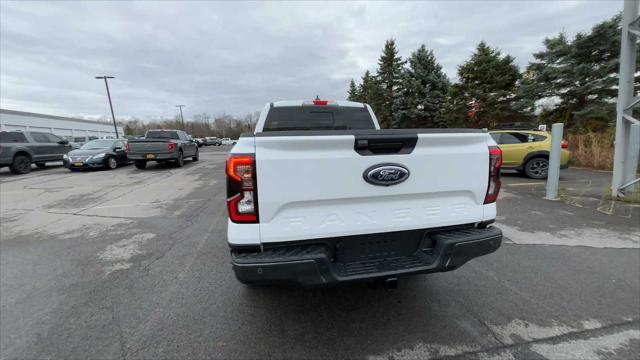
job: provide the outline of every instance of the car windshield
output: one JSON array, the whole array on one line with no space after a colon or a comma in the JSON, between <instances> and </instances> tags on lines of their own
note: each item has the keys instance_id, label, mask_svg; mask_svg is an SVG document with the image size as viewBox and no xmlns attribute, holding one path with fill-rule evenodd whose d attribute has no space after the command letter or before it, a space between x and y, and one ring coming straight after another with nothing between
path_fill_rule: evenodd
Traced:
<instances>
[{"instance_id":1,"label":"car windshield","mask_svg":"<svg viewBox=\"0 0 640 360\"><path fill-rule=\"evenodd\" d=\"M85 150L107 149L112 147L114 140L93 140L83 145L80 149Z\"/></svg>"}]
</instances>

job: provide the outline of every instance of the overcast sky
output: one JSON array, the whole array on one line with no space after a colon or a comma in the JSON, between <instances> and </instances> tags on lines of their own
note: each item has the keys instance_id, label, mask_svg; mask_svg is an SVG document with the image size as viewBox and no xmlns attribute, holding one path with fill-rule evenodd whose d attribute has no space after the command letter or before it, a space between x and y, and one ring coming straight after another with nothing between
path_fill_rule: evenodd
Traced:
<instances>
[{"instance_id":1,"label":"overcast sky","mask_svg":"<svg viewBox=\"0 0 640 360\"><path fill-rule=\"evenodd\" d=\"M116 77L110 84L116 116L171 117L176 114L175 104L186 104L185 114L189 119L195 113L207 112L213 114L224 112L239 116L258 110L267 102L280 99L311 99L317 94L326 99L344 99L350 78L358 79L366 69L375 70L385 38L395 38L403 59L423 43L434 51L438 60L450 78L455 78L456 67L470 56L476 44L482 40L514 56L521 69L531 60L531 54L540 49L543 38L564 31L572 36L621 11L623 1L554 1L534 2L512 1L491 2L475 1L462 2L352 3L180 2L43 2L2 0L0 4L0 102L1 108L73 116L97 116L109 113L104 84L93 78L97 75L108 74Z\"/></svg>"}]
</instances>

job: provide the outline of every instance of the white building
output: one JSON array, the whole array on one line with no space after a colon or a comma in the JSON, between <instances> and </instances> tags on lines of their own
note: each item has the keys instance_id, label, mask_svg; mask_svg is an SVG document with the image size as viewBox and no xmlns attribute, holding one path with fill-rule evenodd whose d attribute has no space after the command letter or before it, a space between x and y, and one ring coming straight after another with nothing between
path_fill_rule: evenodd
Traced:
<instances>
[{"instance_id":1,"label":"white building","mask_svg":"<svg viewBox=\"0 0 640 360\"><path fill-rule=\"evenodd\" d=\"M24 131L32 131L49 132L68 139L76 137L84 137L88 140L99 138L115 138L115 131L112 123L49 115L4 109L0 109L0 130L11 131L15 130ZM124 134L122 127L118 125L118 134L121 138Z\"/></svg>"}]
</instances>

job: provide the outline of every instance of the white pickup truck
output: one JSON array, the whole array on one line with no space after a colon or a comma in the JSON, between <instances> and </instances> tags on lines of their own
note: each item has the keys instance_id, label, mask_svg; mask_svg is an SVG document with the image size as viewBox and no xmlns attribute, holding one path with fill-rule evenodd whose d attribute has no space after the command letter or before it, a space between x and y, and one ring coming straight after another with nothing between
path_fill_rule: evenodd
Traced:
<instances>
[{"instance_id":1,"label":"white pickup truck","mask_svg":"<svg viewBox=\"0 0 640 360\"><path fill-rule=\"evenodd\" d=\"M494 252L501 245L502 233L493 223L496 216L496 201L500 187L501 151L487 132L477 129L380 129L376 118L369 105L354 102L313 100L309 101L280 101L267 104L261 113L254 133L242 135L231 151L226 164L227 184L228 228L227 237L231 252L233 269L239 281L246 284L295 284L305 286L323 286L366 280L381 280L393 287L401 275L454 270L473 258Z\"/></svg>"}]
</instances>

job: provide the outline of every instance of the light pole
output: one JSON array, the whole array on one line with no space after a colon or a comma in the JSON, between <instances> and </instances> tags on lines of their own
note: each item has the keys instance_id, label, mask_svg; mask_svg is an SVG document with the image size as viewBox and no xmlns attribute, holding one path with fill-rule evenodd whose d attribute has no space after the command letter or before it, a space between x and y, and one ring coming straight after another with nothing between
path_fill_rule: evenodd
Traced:
<instances>
[{"instance_id":1,"label":"light pole","mask_svg":"<svg viewBox=\"0 0 640 360\"><path fill-rule=\"evenodd\" d=\"M180 110L181 119L183 128L183 130L186 130L184 121L182 107L186 106L184 105L176 105Z\"/></svg>"},{"instance_id":2,"label":"light pole","mask_svg":"<svg viewBox=\"0 0 640 360\"><path fill-rule=\"evenodd\" d=\"M104 79L106 89L112 117L114 127L116 136L116 140L119 136L115 117L109 90L108 83L107 79L112 79L115 77L111 76L97 76L94 78L99 79Z\"/></svg>"}]
</instances>

